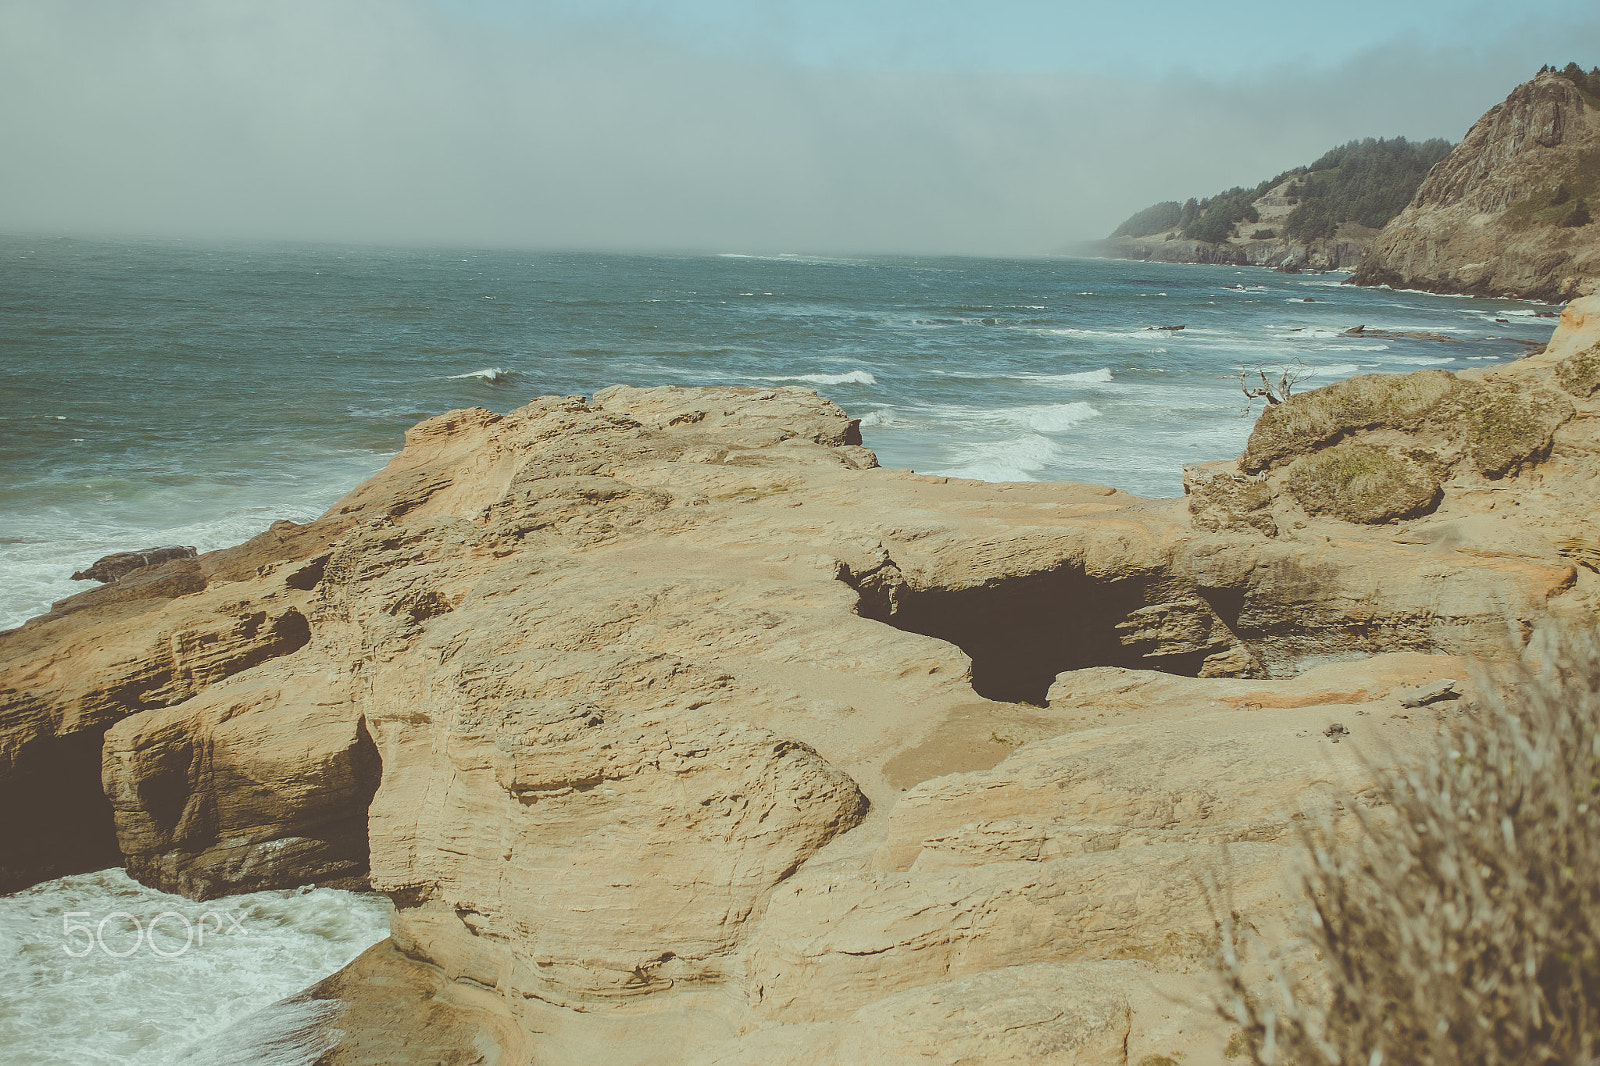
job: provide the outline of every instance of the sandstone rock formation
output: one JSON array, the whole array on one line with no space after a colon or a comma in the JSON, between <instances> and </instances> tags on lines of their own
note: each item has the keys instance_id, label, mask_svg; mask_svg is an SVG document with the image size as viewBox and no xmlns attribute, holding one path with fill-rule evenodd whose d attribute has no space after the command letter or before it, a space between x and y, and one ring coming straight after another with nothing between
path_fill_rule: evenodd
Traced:
<instances>
[{"instance_id":1,"label":"sandstone rock formation","mask_svg":"<svg viewBox=\"0 0 1600 1066\"><path fill-rule=\"evenodd\" d=\"M1359 284L1379 284L1441 292L1556 300L1592 293L1600 286L1600 242L1593 223L1573 225L1575 205L1586 197L1600 197L1600 111L1567 77L1547 72L1518 87L1478 121L1451 155L1433 169L1407 208L1380 231L1352 279ZM1586 206L1600 208L1600 200Z\"/></svg>"},{"instance_id":2,"label":"sandstone rock formation","mask_svg":"<svg viewBox=\"0 0 1600 1066\"><path fill-rule=\"evenodd\" d=\"M1145 500L1088 484L982 484L880 469L846 413L804 389L606 389L592 397L542 397L507 415L457 410L417 425L391 464L316 521L93 590L0 637L0 789L22 817L1 824L4 888L117 860L146 882L197 896L311 882L373 885L396 901L392 938L307 995L322 1011L331 1062L887 1062L1222 1063L1230 1033L1209 1005L1208 963L1220 898L1270 938L1292 914L1295 824L1367 802L1366 753L1402 752L1474 699L1465 656L1505 654L1517 635L1555 614L1593 616L1600 582L1600 531L1587 504L1600 471L1600 402L1581 387L1600 332L1600 305L1572 306L1547 353L1483 373L1359 380L1297 397L1262 419L1242 461L1190 471L1188 500ZM1437 488L1426 517L1309 505L1295 485L1307 461L1357 447L1397 457Z\"/></svg>"}]
</instances>

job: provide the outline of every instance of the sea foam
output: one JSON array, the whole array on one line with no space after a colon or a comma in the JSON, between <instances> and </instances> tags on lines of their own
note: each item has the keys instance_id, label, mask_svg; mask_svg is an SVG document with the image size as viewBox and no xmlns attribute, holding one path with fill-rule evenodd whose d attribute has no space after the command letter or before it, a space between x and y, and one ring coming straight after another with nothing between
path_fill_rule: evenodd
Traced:
<instances>
[{"instance_id":1,"label":"sea foam","mask_svg":"<svg viewBox=\"0 0 1600 1066\"><path fill-rule=\"evenodd\" d=\"M0 899L0 986L5 989L7 1009L0 1012L0 1043L9 1066L39 1066L62 1063L129 1066L215 1061L209 1054L184 1059L185 1049L328 976L388 933L390 905L385 897L326 889L257 892L201 903L149 889L113 869L49 881Z\"/></svg>"},{"instance_id":2,"label":"sea foam","mask_svg":"<svg viewBox=\"0 0 1600 1066\"><path fill-rule=\"evenodd\" d=\"M870 372L860 369L838 374L825 374L821 373L770 377L764 380L777 381L796 381L819 385L859 384L868 385L878 385L876 377Z\"/></svg>"},{"instance_id":3,"label":"sea foam","mask_svg":"<svg viewBox=\"0 0 1600 1066\"><path fill-rule=\"evenodd\" d=\"M1031 380L1056 384L1097 384L1110 383L1113 379L1113 372L1108 368L1102 368L1090 371L1074 372L1033 376Z\"/></svg>"},{"instance_id":4,"label":"sea foam","mask_svg":"<svg viewBox=\"0 0 1600 1066\"><path fill-rule=\"evenodd\" d=\"M515 375L514 371L499 367L490 367L466 373L450 375L449 380L476 379L492 384L508 384Z\"/></svg>"},{"instance_id":5,"label":"sea foam","mask_svg":"<svg viewBox=\"0 0 1600 1066\"><path fill-rule=\"evenodd\" d=\"M1085 421L1099 416L1100 412L1088 403L1074 402L1064 404L1023 407L1003 412L1006 420L1021 420L1038 433L1062 433Z\"/></svg>"},{"instance_id":6,"label":"sea foam","mask_svg":"<svg viewBox=\"0 0 1600 1066\"><path fill-rule=\"evenodd\" d=\"M946 476L993 482L1038 480L1037 475L1060 461L1062 456L1061 448L1047 437L1037 434L1027 434L1005 440L963 448L963 461L931 471Z\"/></svg>"}]
</instances>

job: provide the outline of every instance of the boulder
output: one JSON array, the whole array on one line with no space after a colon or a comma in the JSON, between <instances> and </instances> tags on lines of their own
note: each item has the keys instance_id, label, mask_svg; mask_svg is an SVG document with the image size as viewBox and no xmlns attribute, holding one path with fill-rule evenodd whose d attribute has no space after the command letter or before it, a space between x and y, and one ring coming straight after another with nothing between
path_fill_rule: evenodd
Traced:
<instances>
[{"instance_id":1,"label":"boulder","mask_svg":"<svg viewBox=\"0 0 1600 1066\"><path fill-rule=\"evenodd\" d=\"M1265 410L1252 430L1238 467L1246 473L1257 474L1276 469L1358 432L1382 429L1414 433L1434 425L1454 425L1455 402L1463 390L1462 382L1445 370L1426 370L1404 375L1363 374L1292 397Z\"/></svg>"},{"instance_id":2,"label":"boulder","mask_svg":"<svg viewBox=\"0 0 1600 1066\"><path fill-rule=\"evenodd\" d=\"M104 583L117 581L133 571L173 560L196 559L198 553L194 547L175 546L153 548L137 552L119 552L101 558L84 570L72 574L72 580L94 580Z\"/></svg>"},{"instance_id":3,"label":"boulder","mask_svg":"<svg viewBox=\"0 0 1600 1066\"><path fill-rule=\"evenodd\" d=\"M151 887L200 899L241 892L312 885L366 889L368 866L367 809L382 772L374 744L350 697L348 677L323 669L300 673L293 658L216 686L179 705L126 717L105 733L101 782L112 807L118 846L129 874Z\"/></svg>"},{"instance_id":4,"label":"boulder","mask_svg":"<svg viewBox=\"0 0 1600 1066\"><path fill-rule=\"evenodd\" d=\"M1426 470L1394 451L1354 442L1345 442L1299 459L1288 470L1287 487L1301 507L1309 513L1332 516L1351 523L1375 524L1416 517L1432 511L1442 496L1441 486Z\"/></svg>"}]
</instances>

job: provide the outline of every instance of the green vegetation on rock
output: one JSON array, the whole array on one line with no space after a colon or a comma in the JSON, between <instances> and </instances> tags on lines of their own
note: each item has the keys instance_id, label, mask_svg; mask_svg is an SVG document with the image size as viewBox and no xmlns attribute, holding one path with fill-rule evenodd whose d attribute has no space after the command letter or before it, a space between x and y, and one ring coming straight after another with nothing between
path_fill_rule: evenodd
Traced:
<instances>
[{"instance_id":1,"label":"green vegetation on rock","mask_svg":"<svg viewBox=\"0 0 1600 1066\"><path fill-rule=\"evenodd\" d=\"M1509 208L1504 215L1507 221L1519 229L1534 225L1577 227L1588 225L1591 220L1591 203L1600 205L1600 146L1582 154L1561 172L1553 183L1534 189L1527 198Z\"/></svg>"},{"instance_id":2,"label":"green vegetation on rock","mask_svg":"<svg viewBox=\"0 0 1600 1066\"><path fill-rule=\"evenodd\" d=\"M1205 199L1160 202L1135 214L1116 228L1111 237L1139 237L1177 231L1186 239L1220 243L1239 235L1238 225L1260 221L1256 201L1284 182L1294 179L1288 198L1297 205L1283 234L1299 241L1334 235L1339 224L1349 221L1377 229L1404 208L1429 170L1452 150L1449 142L1437 139L1414 143L1402 138L1353 141L1329 151L1310 166L1288 170L1251 188L1235 187ZM1251 239L1271 239L1257 235Z\"/></svg>"},{"instance_id":3,"label":"green vegetation on rock","mask_svg":"<svg viewBox=\"0 0 1600 1066\"><path fill-rule=\"evenodd\" d=\"M1297 460L1291 467L1286 487L1307 513L1324 514L1357 524L1378 524L1421 515L1433 510L1443 494L1439 482L1417 464L1388 449L1348 441Z\"/></svg>"},{"instance_id":4,"label":"green vegetation on rock","mask_svg":"<svg viewBox=\"0 0 1600 1066\"><path fill-rule=\"evenodd\" d=\"M1559 395L1500 386L1472 390L1466 397L1465 411L1468 435L1468 450L1478 471L1486 477L1499 478L1547 455L1552 445L1554 430L1575 413L1571 403Z\"/></svg>"},{"instance_id":5,"label":"green vegetation on rock","mask_svg":"<svg viewBox=\"0 0 1600 1066\"><path fill-rule=\"evenodd\" d=\"M1587 398L1600 388L1600 343L1588 349L1568 357L1560 362L1555 369L1557 381L1568 393L1581 398Z\"/></svg>"},{"instance_id":6,"label":"green vegetation on rock","mask_svg":"<svg viewBox=\"0 0 1600 1066\"><path fill-rule=\"evenodd\" d=\"M1446 371L1428 370L1406 375L1360 375L1292 398L1263 412L1249 438L1238 466L1247 473L1269 472L1294 461L1298 470L1307 456L1318 459L1343 447L1340 442L1368 431L1406 434L1415 441L1406 454L1424 459L1426 465L1440 470L1467 459L1482 477L1501 478L1549 455L1556 429L1575 414L1567 397L1543 388L1463 381ZM1556 375L1573 392L1590 380L1600 386L1600 353L1592 350L1564 362ZM1307 489L1326 495L1327 489Z\"/></svg>"},{"instance_id":7,"label":"green vegetation on rock","mask_svg":"<svg viewBox=\"0 0 1600 1066\"><path fill-rule=\"evenodd\" d=\"M1592 107L1600 110L1600 67L1596 67L1586 72L1575 62L1569 62L1564 68L1558 69L1553 66L1542 67L1540 73L1554 73L1572 82L1586 98L1587 103Z\"/></svg>"},{"instance_id":8,"label":"green vegetation on rock","mask_svg":"<svg viewBox=\"0 0 1600 1066\"><path fill-rule=\"evenodd\" d=\"M1181 218L1182 206L1178 201L1165 201L1151 206L1133 215L1118 227L1112 236L1138 236L1165 232L1178 226Z\"/></svg>"},{"instance_id":9,"label":"green vegetation on rock","mask_svg":"<svg viewBox=\"0 0 1600 1066\"><path fill-rule=\"evenodd\" d=\"M1296 396L1263 412L1249 438L1239 466L1248 473L1258 473L1273 468L1355 431L1380 427L1406 430L1417 429L1430 415L1457 395L1462 387L1454 375L1442 370L1427 370L1401 376L1380 374L1360 375Z\"/></svg>"},{"instance_id":10,"label":"green vegetation on rock","mask_svg":"<svg viewBox=\"0 0 1600 1066\"><path fill-rule=\"evenodd\" d=\"M1192 198L1183 205L1179 224L1184 238L1219 243L1234 235L1239 222L1258 222L1260 217L1254 203L1271 186L1259 187L1252 190L1236 187L1204 201L1198 201Z\"/></svg>"},{"instance_id":11,"label":"green vegetation on rock","mask_svg":"<svg viewBox=\"0 0 1600 1066\"><path fill-rule=\"evenodd\" d=\"M1332 150L1312 164L1307 174L1291 185L1291 194L1300 201L1287 220L1286 232L1292 239L1303 240L1333 236L1341 223L1349 221L1378 230L1404 208L1432 167L1450 153L1451 143L1437 138L1413 144L1402 137L1390 140L1366 138Z\"/></svg>"}]
</instances>

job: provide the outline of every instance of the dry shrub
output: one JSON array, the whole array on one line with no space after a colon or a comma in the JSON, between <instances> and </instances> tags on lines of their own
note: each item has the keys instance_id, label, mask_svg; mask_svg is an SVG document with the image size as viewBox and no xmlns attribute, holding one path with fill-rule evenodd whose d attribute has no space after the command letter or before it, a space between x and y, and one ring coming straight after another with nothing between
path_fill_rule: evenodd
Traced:
<instances>
[{"instance_id":1,"label":"dry shrub","mask_svg":"<svg viewBox=\"0 0 1600 1066\"><path fill-rule=\"evenodd\" d=\"M1281 956L1266 962L1273 981L1265 995L1247 978L1232 920L1223 921L1224 1014L1241 1026L1246 1047L1259 1066L1396 1066L1594 1064L1600 1033L1600 648L1591 632L1543 635L1515 674L1483 679L1481 704L1442 727L1437 747L1425 757L1374 772L1385 807L1357 815L1364 831L1357 843L1339 844L1330 824L1307 831L1305 886L1311 905L1309 926L1300 931L1313 961L1300 977L1290 976Z\"/></svg>"}]
</instances>

